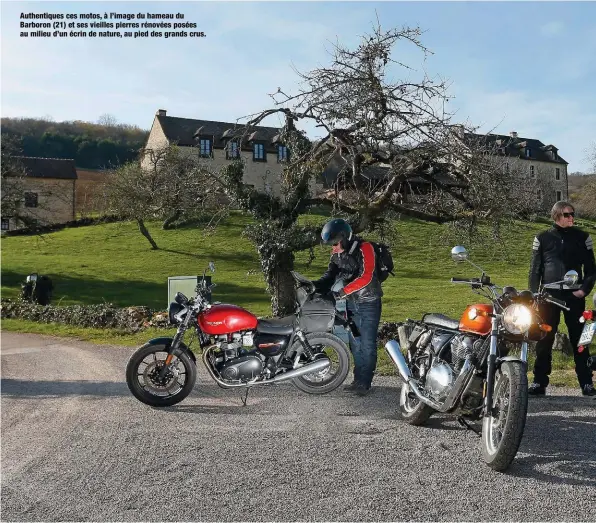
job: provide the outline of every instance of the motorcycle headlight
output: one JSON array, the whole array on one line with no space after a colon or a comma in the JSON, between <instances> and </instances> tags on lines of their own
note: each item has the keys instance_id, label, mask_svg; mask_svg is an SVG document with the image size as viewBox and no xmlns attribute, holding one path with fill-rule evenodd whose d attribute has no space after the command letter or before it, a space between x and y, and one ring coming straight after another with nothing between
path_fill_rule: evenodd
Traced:
<instances>
[{"instance_id":1,"label":"motorcycle headlight","mask_svg":"<svg viewBox=\"0 0 596 523\"><path fill-rule=\"evenodd\" d=\"M532 324L532 312L527 306L520 304L512 304L505 309L502 318L502 323L505 329L512 334L517 335L526 333Z\"/></svg>"},{"instance_id":2,"label":"motorcycle headlight","mask_svg":"<svg viewBox=\"0 0 596 523\"><path fill-rule=\"evenodd\" d=\"M175 302L171 302L169 308L168 312L169 320L170 324L176 324L180 321L176 319L175 316L177 314L184 308L181 304Z\"/></svg>"}]
</instances>

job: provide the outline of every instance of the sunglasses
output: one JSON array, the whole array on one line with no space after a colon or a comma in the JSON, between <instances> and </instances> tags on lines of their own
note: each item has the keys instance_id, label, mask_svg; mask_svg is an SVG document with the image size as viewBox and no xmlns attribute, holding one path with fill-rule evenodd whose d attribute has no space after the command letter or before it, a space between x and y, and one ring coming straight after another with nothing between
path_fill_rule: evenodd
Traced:
<instances>
[{"instance_id":1,"label":"sunglasses","mask_svg":"<svg viewBox=\"0 0 596 523\"><path fill-rule=\"evenodd\" d=\"M575 212L564 212L562 213L565 218L574 217L575 217Z\"/></svg>"}]
</instances>

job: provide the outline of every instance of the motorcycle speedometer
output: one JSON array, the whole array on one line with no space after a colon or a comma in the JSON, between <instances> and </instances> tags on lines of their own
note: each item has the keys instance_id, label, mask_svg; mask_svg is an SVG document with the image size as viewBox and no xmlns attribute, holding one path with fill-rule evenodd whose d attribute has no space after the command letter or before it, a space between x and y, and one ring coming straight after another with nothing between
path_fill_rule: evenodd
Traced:
<instances>
[{"instance_id":1,"label":"motorcycle speedometer","mask_svg":"<svg viewBox=\"0 0 596 523\"><path fill-rule=\"evenodd\" d=\"M526 333L532 324L532 312L529 307L521 304L511 304L504 310L502 318L502 323L505 329L512 334L517 335Z\"/></svg>"}]
</instances>

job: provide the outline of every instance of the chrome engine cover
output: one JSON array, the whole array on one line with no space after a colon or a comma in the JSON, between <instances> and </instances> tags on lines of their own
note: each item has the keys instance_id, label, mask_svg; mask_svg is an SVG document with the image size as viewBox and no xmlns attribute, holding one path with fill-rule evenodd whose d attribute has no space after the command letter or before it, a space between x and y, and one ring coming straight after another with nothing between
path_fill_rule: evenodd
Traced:
<instances>
[{"instance_id":1,"label":"chrome engine cover","mask_svg":"<svg viewBox=\"0 0 596 523\"><path fill-rule=\"evenodd\" d=\"M436 359L426 377L425 387L438 400L445 398L453 386L454 381L453 376L453 372L450 366L446 363Z\"/></svg>"}]
</instances>

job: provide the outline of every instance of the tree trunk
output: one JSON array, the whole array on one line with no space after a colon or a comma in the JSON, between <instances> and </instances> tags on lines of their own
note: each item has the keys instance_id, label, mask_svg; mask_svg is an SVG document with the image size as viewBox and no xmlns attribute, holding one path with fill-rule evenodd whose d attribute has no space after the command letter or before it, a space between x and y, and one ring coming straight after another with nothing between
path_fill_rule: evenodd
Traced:
<instances>
[{"instance_id":1,"label":"tree trunk","mask_svg":"<svg viewBox=\"0 0 596 523\"><path fill-rule=\"evenodd\" d=\"M152 247L152 249L156 250L159 249L157 245L151 236L147 228L145 227L144 222L142 219L137 219L137 221L139 228L140 232L145 236L150 243Z\"/></svg>"},{"instance_id":2,"label":"tree trunk","mask_svg":"<svg viewBox=\"0 0 596 523\"><path fill-rule=\"evenodd\" d=\"M172 224L178 220L179 220L182 215L183 211L181 209L177 209L173 214L167 217L164 221L162 225L162 229L167 230L172 228Z\"/></svg>"},{"instance_id":3,"label":"tree trunk","mask_svg":"<svg viewBox=\"0 0 596 523\"><path fill-rule=\"evenodd\" d=\"M295 299L294 280L290 272L294 267L294 254L288 251L274 252L270 250L259 252L264 270L267 285L267 289L271 295L271 300L272 312L275 317L280 317L289 315L295 313Z\"/></svg>"}]
</instances>

